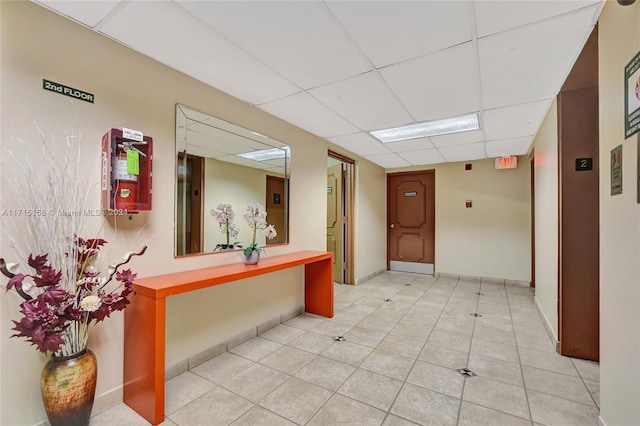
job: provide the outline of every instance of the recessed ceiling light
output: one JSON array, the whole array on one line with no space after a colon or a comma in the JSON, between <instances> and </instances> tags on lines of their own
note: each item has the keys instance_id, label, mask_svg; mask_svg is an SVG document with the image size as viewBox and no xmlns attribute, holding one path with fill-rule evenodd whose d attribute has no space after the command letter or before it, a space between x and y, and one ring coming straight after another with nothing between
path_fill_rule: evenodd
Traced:
<instances>
[{"instance_id":1,"label":"recessed ceiling light","mask_svg":"<svg viewBox=\"0 0 640 426\"><path fill-rule=\"evenodd\" d=\"M372 136L384 143L420 138L439 135L469 131L479 129L479 122L477 113L467 115L426 122L417 123L404 126L374 131L369 132Z\"/></svg>"},{"instance_id":2,"label":"recessed ceiling light","mask_svg":"<svg viewBox=\"0 0 640 426\"><path fill-rule=\"evenodd\" d=\"M268 149L258 150L244 153L236 154L238 156L256 161L265 161L273 159L284 158L287 150L283 148L272 148Z\"/></svg>"}]
</instances>

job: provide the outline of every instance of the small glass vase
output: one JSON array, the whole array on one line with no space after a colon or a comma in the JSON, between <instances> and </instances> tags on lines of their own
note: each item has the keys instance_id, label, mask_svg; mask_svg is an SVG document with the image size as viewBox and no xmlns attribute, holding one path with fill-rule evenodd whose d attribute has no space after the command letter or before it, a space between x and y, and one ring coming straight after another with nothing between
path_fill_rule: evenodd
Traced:
<instances>
[{"instance_id":1,"label":"small glass vase","mask_svg":"<svg viewBox=\"0 0 640 426\"><path fill-rule=\"evenodd\" d=\"M258 264L260 257L260 251L258 250L253 250L249 255L245 255L245 261L244 259L245 264L249 265L253 265Z\"/></svg>"}]
</instances>

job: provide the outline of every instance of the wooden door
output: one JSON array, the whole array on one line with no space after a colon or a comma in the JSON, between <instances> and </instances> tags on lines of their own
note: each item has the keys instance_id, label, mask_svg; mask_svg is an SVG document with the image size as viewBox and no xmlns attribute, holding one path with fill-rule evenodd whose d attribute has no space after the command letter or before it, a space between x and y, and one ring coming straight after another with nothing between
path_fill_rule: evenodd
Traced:
<instances>
[{"instance_id":1,"label":"wooden door","mask_svg":"<svg viewBox=\"0 0 640 426\"><path fill-rule=\"evenodd\" d=\"M433 274L435 258L435 170L430 170L419 172L396 173L388 175L388 257L390 270Z\"/></svg>"},{"instance_id":2,"label":"wooden door","mask_svg":"<svg viewBox=\"0 0 640 426\"><path fill-rule=\"evenodd\" d=\"M265 206L267 213L267 223L273 225L276 229L277 237L271 240L267 239L265 244L282 244L287 242L287 234L288 234L285 205L287 201L285 187L286 182L284 178L266 175L266 199Z\"/></svg>"},{"instance_id":3,"label":"wooden door","mask_svg":"<svg viewBox=\"0 0 640 426\"><path fill-rule=\"evenodd\" d=\"M563 355L597 361L599 357L599 212L598 101L597 87L585 89L561 92L559 104L561 137L559 138L560 193L559 304L559 329L560 351ZM592 170L578 170L577 162L587 162L583 159L591 159Z\"/></svg>"},{"instance_id":4,"label":"wooden door","mask_svg":"<svg viewBox=\"0 0 640 426\"><path fill-rule=\"evenodd\" d=\"M599 319L599 160L598 40L596 27L589 38L558 96L558 132L559 202L559 276L558 299L558 328L559 350L562 355L599 361Z\"/></svg>"},{"instance_id":5,"label":"wooden door","mask_svg":"<svg viewBox=\"0 0 640 426\"><path fill-rule=\"evenodd\" d=\"M343 283L343 184L343 173L342 164L340 163L335 165L328 167L327 172L327 251L333 252L334 256L334 268L333 268L334 282Z\"/></svg>"},{"instance_id":6,"label":"wooden door","mask_svg":"<svg viewBox=\"0 0 640 426\"><path fill-rule=\"evenodd\" d=\"M179 164L178 173L178 195L177 224L178 231L177 238L177 255L202 252L203 247L203 226L202 222L203 198L202 194L204 183L203 179L204 173L204 158L188 154L178 153L178 160Z\"/></svg>"}]
</instances>

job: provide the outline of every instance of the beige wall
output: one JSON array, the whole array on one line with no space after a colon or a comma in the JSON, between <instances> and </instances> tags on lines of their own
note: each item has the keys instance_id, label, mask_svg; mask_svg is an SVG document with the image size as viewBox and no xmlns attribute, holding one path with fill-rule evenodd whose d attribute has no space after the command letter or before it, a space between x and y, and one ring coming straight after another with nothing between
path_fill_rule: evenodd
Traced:
<instances>
[{"instance_id":1,"label":"beige wall","mask_svg":"<svg viewBox=\"0 0 640 426\"><path fill-rule=\"evenodd\" d=\"M530 240L529 165L525 158L519 157L517 168L512 170L496 170L494 160L472 161L472 171L464 171L464 163L443 164L436 167L436 271L465 275L501 278L513 280L530 281L531 245ZM465 208L465 200L472 200L472 208Z\"/></svg>"},{"instance_id":2,"label":"beige wall","mask_svg":"<svg viewBox=\"0 0 640 426\"><path fill-rule=\"evenodd\" d=\"M387 269L386 254L387 249L386 234L387 219L386 208L386 174L384 170L365 160L358 160L356 164L355 222L354 226L355 240L355 271L356 283L361 279Z\"/></svg>"},{"instance_id":3,"label":"beige wall","mask_svg":"<svg viewBox=\"0 0 640 426\"><path fill-rule=\"evenodd\" d=\"M465 171L463 163L449 163L428 167L435 170L436 194L436 217L435 272L458 274L470 276L499 278L529 282L531 278L530 207L529 165L526 158L518 157L518 168L511 170L496 170L494 159L465 162L472 164L472 171ZM465 208L465 200L472 200L472 208ZM417 167L403 170L418 170ZM388 172L401 171L395 169Z\"/></svg>"},{"instance_id":4,"label":"beige wall","mask_svg":"<svg viewBox=\"0 0 640 426\"><path fill-rule=\"evenodd\" d=\"M637 184L637 134L625 140L623 123L624 113L624 67L640 50L640 1L631 6L623 7L612 1L608 1L599 20L600 183L600 362L601 417L608 426L637 424L640 420L640 296L640 225L639 206L636 199ZM610 196L610 151L621 143L623 147L623 194Z\"/></svg>"},{"instance_id":5,"label":"beige wall","mask_svg":"<svg viewBox=\"0 0 640 426\"><path fill-rule=\"evenodd\" d=\"M533 147L535 171L535 255L536 263L535 267L536 285L535 300L543 315L543 319L557 342L558 330L558 317L557 313L558 293L558 162L557 104L554 100L535 138Z\"/></svg>"},{"instance_id":6,"label":"beige wall","mask_svg":"<svg viewBox=\"0 0 640 426\"><path fill-rule=\"evenodd\" d=\"M262 170L207 158L205 162L204 193L204 252L212 252L217 244L226 244L226 234L220 233L218 222L211 216L210 211L220 203L228 203L232 205L235 213L235 223L241 231L236 238L231 238L229 242L241 241L247 244L251 242L252 231L242 217L246 208L249 204L258 202L265 206L266 180L267 173ZM262 247L265 243L265 237L259 230L256 235L256 242Z\"/></svg>"}]
</instances>

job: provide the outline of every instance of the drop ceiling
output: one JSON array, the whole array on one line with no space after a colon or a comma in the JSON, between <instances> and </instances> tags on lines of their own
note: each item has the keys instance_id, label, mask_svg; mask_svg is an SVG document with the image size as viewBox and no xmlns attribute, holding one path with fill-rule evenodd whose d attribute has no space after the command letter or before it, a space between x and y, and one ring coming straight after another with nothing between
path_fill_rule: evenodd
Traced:
<instances>
[{"instance_id":1,"label":"drop ceiling","mask_svg":"<svg viewBox=\"0 0 640 426\"><path fill-rule=\"evenodd\" d=\"M384 167L394 168L527 154L542 121L593 28L605 1L534 1L186 1L43 1L39 4L88 27L170 67L188 75ZM384 144L369 135L370 131L475 112L479 114L481 130Z\"/></svg>"}]
</instances>

